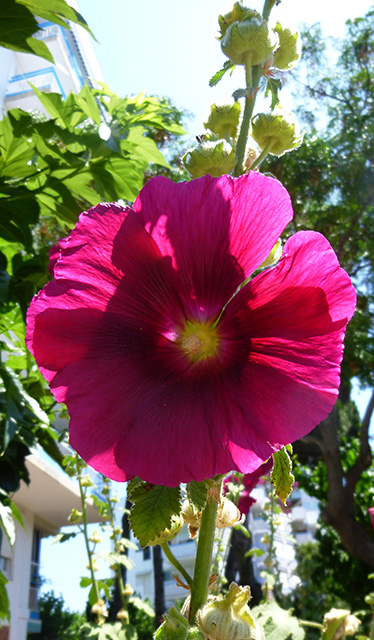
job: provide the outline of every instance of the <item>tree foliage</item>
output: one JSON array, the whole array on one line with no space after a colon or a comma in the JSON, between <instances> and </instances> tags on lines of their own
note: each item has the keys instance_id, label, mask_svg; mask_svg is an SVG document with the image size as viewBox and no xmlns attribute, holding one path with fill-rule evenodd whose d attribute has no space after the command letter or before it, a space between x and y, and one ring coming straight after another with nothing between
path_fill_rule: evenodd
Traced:
<instances>
[{"instance_id":1,"label":"tree foliage","mask_svg":"<svg viewBox=\"0 0 374 640\"><path fill-rule=\"evenodd\" d=\"M365 17L347 22L347 36L340 44L340 52L335 67L331 68L331 52L323 41L318 26L304 33L304 64L296 78L303 103L300 113L307 131L305 141L297 151L269 162L266 168L282 181L291 194L295 215L291 231L309 229L320 231L330 240L342 265L353 279L357 293L357 307L355 315L347 329L339 402L326 421L294 447L300 465L296 467L296 478L308 492L322 500L324 522L338 531L344 548L367 565L374 567L374 537L367 509L374 504L372 453L369 438L369 426L374 407L374 394L370 400L364 418L360 420L357 409L351 399L353 381L358 379L362 386L372 388L374 384L374 197L374 45L373 8Z\"/></svg>"},{"instance_id":2,"label":"tree foliage","mask_svg":"<svg viewBox=\"0 0 374 640\"><path fill-rule=\"evenodd\" d=\"M31 636L35 640L68 640L76 640L81 637L79 630L82 624L86 621L84 615L77 612L72 612L65 608L65 603L62 596L57 597L53 591L42 595L39 601L39 609L42 626L41 631Z\"/></svg>"}]
</instances>

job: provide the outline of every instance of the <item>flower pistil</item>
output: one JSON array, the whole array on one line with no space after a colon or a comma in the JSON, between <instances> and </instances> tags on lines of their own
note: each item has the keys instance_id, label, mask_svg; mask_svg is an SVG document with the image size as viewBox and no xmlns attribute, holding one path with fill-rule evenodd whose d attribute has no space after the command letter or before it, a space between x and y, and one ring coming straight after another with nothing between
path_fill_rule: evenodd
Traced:
<instances>
[{"instance_id":1,"label":"flower pistil","mask_svg":"<svg viewBox=\"0 0 374 640\"><path fill-rule=\"evenodd\" d=\"M192 323L188 322L186 327L183 331L179 340L178 341L182 349L190 358L194 362L217 355L218 338L215 327L202 323Z\"/></svg>"}]
</instances>

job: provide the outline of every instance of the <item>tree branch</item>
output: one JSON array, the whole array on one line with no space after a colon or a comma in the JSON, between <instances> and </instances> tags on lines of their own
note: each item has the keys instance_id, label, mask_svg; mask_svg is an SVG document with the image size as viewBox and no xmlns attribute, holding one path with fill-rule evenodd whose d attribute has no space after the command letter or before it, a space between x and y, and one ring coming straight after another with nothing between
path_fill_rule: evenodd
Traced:
<instances>
[{"instance_id":1,"label":"tree branch","mask_svg":"<svg viewBox=\"0 0 374 640\"><path fill-rule=\"evenodd\" d=\"M354 464L346 475L346 490L353 494L356 485L363 472L370 467L373 458L369 440L369 430L370 422L374 409L374 388L373 390L361 424L360 435L360 447L359 454Z\"/></svg>"}]
</instances>

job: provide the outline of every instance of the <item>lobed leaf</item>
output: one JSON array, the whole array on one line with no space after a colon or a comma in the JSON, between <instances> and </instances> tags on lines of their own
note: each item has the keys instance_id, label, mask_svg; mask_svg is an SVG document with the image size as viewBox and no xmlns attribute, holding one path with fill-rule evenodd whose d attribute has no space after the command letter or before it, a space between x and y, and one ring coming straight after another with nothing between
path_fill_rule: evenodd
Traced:
<instances>
[{"instance_id":1,"label":"lobed leaf","mask_svg":"<svg viewBox=\"0 0 374 640\"><path fill-rule=\"evenodd\" d=\"M290 611L282 609L279 605L274 602L268 602L264 604L254 607L251 611L254 616L263 628L266 640L303 640L305 635L304 630L299 624L298 619L292 615Z\"/></svg>"},{"instance_id":2,"label":"lobed leaf","mask_svg":"<svg viewBox=\"0 0 374 640\"><path fill-rule=\"evenodd\" d=\"M146 546L158 536L166 529L170 528L172 516L176 516L180 514L181 508L181 495L179 487L167 487L145 483L137 487L132 491L130 500L134 503L131 511L130 520L131 527L134 534L142 547Z\"/></svg>"},{"instance_id":3,"label":"lobed leaf","mask_svg":"<svg viewBox=\"0 0 374 640\"><path fill-rule=\"evenodd\" d=\"M275 489L275 495L279 497L284 504L292 489L295 478L292 472L292 462L288 452L292 453L292 445L288 445L281 450L273 454L273 468L270 477L271 482Z\"/></svg>"},{"instance_id":4,"label":"lobed leaf","mask_svg":"<svg viewBox=\"0 0 374 640\"><path fill-rule=\"evenodd\" d=\"M211 485L209 481L195 482L197 481L191 481L186 487L188 499L193 506L197 511L202 511L206 504L208 497L208 491Z\"/></svg>"}]
</instances>

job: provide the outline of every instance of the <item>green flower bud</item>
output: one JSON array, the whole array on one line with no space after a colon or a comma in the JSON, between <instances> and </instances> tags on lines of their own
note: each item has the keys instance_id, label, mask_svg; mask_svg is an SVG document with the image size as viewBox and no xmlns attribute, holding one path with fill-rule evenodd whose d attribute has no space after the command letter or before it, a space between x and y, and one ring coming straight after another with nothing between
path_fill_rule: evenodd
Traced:
<instances>
[{"instance_id":1,"label":"green flower bud","mask_svg":"<svg viewBox=\"0 0 374 640\"><path fill-rule=\"evenodd\" d=\"M81 479L81 485L84 487L89 487L94 486L94 483L88 474L85 474Z\"/></svg>"},{"instance_id":2,"label":"green flower bud","mask_svg":"<svg viewBox=\"0 0 374 640\"><path fill-rule=\"evenodd\" d=\"M247 603L250 598L250 587L241 587L234 583L231 583L227 595L203 606L197 613L197 623L199 628L209 640L263 640L264 636L262 628L258 625L252 617Z\"/></svg>"},{"instance_id":3,"label":"green flower bud","mask_svg":"<svg viewBox=\"0 0 374 640\"><path fill-rule=\"evenodd\" d=\"M301 144L303 136L296 122L292 120L291 115L284 113L280 108L269 114L261 113L256 115L252 121L252 130L251 135L262 151L266 149L267 152L278 157L296 148Z\"/></svg>"},{"instance_id":4,"label":"green flower bud","mask_svg":"<svg viewBox=\"0 0 374 640\"><path fill-rule=\"evenodd\" d=\"M187 635L187 630L188 620L173 606L168 613L164 614L164 621L160 627L156 631L154 636L155 640L185 640Z\"/></svg>"},{"instance_id":5,"label":"green flower bud","mask_svg":"<svg viewBox=\"0 0 374 640\"><path fill-rule=\"evenodd\" d=\"M238 101L231 105L225 105L219 106L214 104L212 105L210 114L206 123L204 123L204 127L217 134L220 139L236 138L239 124L240 112L240 105Z\"/></svg>"},{"instance_id":6,"label":"green flower bud","mask_svg":"<svg viewBox=\"0 0 374 640\"><path fill-rule=\"evenodd\" d=\"M117 612L116 617L117 618L124 624L128 624L129 620L129 616L128 611L122 608L122 609Z\"/></svg>"},{"instance_id":7,"label":"green flower bud","mask_svg":"<svg viewBox=\"0 0 374 640\"><path fill-rule=\"evenodd\" d=\"M128 597L134 594L134 590L131 586L131 585L127 583L124 588L122 592L123 596Z\"/></svg>"},{"instance_id":8,"label":"green flower bud","mask_svg":"<svg viewBox=\"0 0 374 640\"><path fill-rule=\"evenodd\" d=\"M70 515L69 514L68 521L72 524L77 524L81 522L82 520L82 512L78 511L77 509L73 508Z\"/></svg>"},{"instance_id":9,"label":"green flower bud","mask_svg":"<svg viewBox=\"0 0 374 640\"><path fill-rule=\"evenodd\" d=\"M262 269L270 267L276 264L280 258L282 254L282 244L280 238L274 246L267 258L263 261L259 268Z\"/></svg>"},{"instance_id":10,"label":"green flower bud","mask_svg":"<svg viewBox=\"0 0 374 640\"><path fill-rule=\"evenodd\" d=\"M371 606L374 606L374 592L372 593L371 593L366 596L365 597L365 603Z\"/></svg>"},{"instance_id":11,"label":"green flower bud","mask_svg":"<svg viewBox=\"0 0 374 640\"><path fill-rule=\"evenodd\" d=\"M248 9L242 6L241 2L236 2L233 7L232 11L231 11L224 15L220 15L218 19L220 30L220 35L219 39L222 39L230 25L237 21L241 21L244 19L249 19L254 16L259 14L254 10Z\"/></svg>"},{"instance_id":12,"label":"green flower bud","mask_svg":"<svg viewBox=\"0 0 374 640\"><path fill-rule=\"evenodd\" d=\"M171 524L170 528L163 531L157 536L156 536L154 540L150 541L147 546L152 546L166 542L171 540L178 534L182 527L184 523L183 517L180 515L177 516L175 514L171 519Z\"/></svg>"},{"instance_id":13,"label":"green flower bud","mask_svg":"<svg viewBox=\"0 0 374 640\"><path fill-rule=\"evenodd\" d=\"M329 636L333 640L344 640L346 635L355 635L361 622L356 616L352 615L349 610L339 609L333 608L324 615L323 623L324 621L324 632L329 631Z\"/></svg>"},{"instance_id":14,"label":"green flower bud","mask_svg":"<svg viewBox=\"0 0 374 640\"><path fill-rule=\"evenodd\" d=\"M184 165L193 178L201 177L208 174L215 178L229 173L233 170L235 163L235 153L234 149L227 141L223 140L213 141L209 140L205 140L199 144L197 148L190 149L183 158Z\"/></svg>"},{"instance_id":15,"label":"green flower bud","mask_svg":"<svg viewBox=\"0 0 374 640\"><path fill-rule=\"evenodd\" d=\"M274 29L279 39L279 47L274 51L273 66L283 70L288 70L292 69L300 58L301 54L301 39L298 31L292 32L289 28L283 29L280 23L278 21Z\"/></svg>"},{"instance_id":16,"label":"green flower bud","mask_svg":"<svg viewBox=\"0 0 374 640\"><path fill-rule=\"evenodd\" d=\"M274 31L268 29L267 22L263 20L261 15L257 13L248 19L234 22L228 27L221 41L221 48L223 52L234 64L245 65L258 65L264 63L274 50L278 42L278 38Z\"/></svg>"},{"instance_id":17,"label":"green flower bud","mask_svg":"<svg viewBox=\"0 0 374 640\"><path fill-rule=\"evenodd\" d=\"M95 544L101 543L102 539L98 531L96 529L91 535L88 540Z\"/></svg>"}]
</instances>

